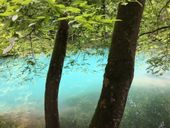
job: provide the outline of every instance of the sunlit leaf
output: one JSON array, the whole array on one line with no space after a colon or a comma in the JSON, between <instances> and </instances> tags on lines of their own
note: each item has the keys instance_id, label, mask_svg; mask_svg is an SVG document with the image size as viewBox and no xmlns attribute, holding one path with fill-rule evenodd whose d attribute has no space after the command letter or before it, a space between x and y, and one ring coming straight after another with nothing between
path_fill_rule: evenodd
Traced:
<instances>
[{"instance_id":1,"label":"sunlit leaf","mask_svg":"<svg viewBox=\"0 0 170 128\"><path fill-rule=\"evenodd\" d=\"M32 23L27 26L29 27L34 26L36 23Z\"/></svg>"},{"instance_id":2,"label":"sunlit leaf","mask_svg":"<svg viewBox=\"0 0 170 128\"><path fill-rule=\"evenodd\" d=\"M43 16L40 16L36 17L36 19L45 19L47 17Z\"/></svg>"},{"instance_id":3,"label":"sunlit leaf","mask_svg":"<svg viewBox=\"0 0 170 128\"><path fill-rule=\"evenodd\" d=\"M23 0L22 4L25 5L26 5L32 2L32 0Z\"/></svg>"},{"instance_id":4,"label":"sunlit leaf","mask_svg":"<svg viewBox=\"0 0 170 128\"><path fill-rule=\"evenodd\" d=\"M71 7L66 7L66 11L74 13L80 13L81 10L79 8Z\"/></svg>"},{"instance_id":5,"label":"sunlit leaf","mask_svg":"<svg viewBox=\"0 0 170 128\"><path fill-rule=\"evenodd\" d=\"M7 3L7 0L0 0L0 5Z\"/></svg>"},{"instance_id":6,"label":"sunlit leaf","mask_svg":"<svg viewBox=\"0 0 170 128\"><path fill-rule=\"evenodd\" d=\"M55 0L47 0L50 4L54 4L55 2Z\"/></svg>"},{"instance_id":7,"label":"sunlit leaf","mask_svg":"<svg viewBox=\"0 0 170 128\"><path fill-rule=\"evenodd\" d=\"M12 21L16 21L18 17L18 15L14 15L13 17L12 15Z\"/></svg>"},{"instance_id":8,"label":"sunlit leaf","mask_svg":"<svg viewBox=\"0 0 170 128\"><path fill-rule=\"evenodd\" d=\"M65 5L61 4L56 4L55 7L57 7L61 9L64 9L65 7Z\"/></svg>"},{"instance_id":9,"label":"sunlit leaf","mask_svg":"<svg viewBox=\"0 0 170 128\"><path fill-rule=\"evenodd\" d=\"M64 20L73 19L75 17L73 16L66 16L68 17L63 17L56 19L59 21Z\"/></svg>"},{"instance_id":10,"label":"sunlit leaf","mask_svg":"<svg viewBox=\"0 0 170 128\"><path fill-rule=\"evenodd\" d=\"M11 16L15 14L15 12L9 12L7 11L3 13L0 13L0 16Z\"/></svg>"}]
</instances>

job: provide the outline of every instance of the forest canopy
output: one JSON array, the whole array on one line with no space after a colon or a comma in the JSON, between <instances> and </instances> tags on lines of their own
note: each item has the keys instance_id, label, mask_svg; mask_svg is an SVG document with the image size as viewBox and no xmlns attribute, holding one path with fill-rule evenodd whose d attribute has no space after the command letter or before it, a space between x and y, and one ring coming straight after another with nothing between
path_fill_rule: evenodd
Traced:
<instances>
[{"instance_id":1,"label":"forest canopy","mask_svg":"<svg viewBox=\"0 0 170 128\"><path fill-rule=\"evenodd\" d=\"M90 54L95 54L86 49L96 49L95 55L96 54L104 54L103 48L108 48L110 45L113 23L122 21L120 19L116 19L117 7L118 3L127 4L124 0L120 1L102 0L98 1L84 0L76 0L63 3L62 1L58 0L0 0L0 55L3 57L11 55L14 56L24 56L41 53L50 54L52 50L54 42L54 36L58 26L59 21L64 20L68 20L70 28L69 31L68 48L67 53L76 53L79 51L84 51ZM169 70L170 64L170 48L169 44L170 40L170 22L169 24L170 16L170 0L164 0L160 2L159 0L147 0L145 9L141 25L141 30L139 35L138 46L138 53L144 53L149 56L147 61L150 65L148 68L150 72L157 74L161 74L165 71Z\"/></svg>"}]
</instances>

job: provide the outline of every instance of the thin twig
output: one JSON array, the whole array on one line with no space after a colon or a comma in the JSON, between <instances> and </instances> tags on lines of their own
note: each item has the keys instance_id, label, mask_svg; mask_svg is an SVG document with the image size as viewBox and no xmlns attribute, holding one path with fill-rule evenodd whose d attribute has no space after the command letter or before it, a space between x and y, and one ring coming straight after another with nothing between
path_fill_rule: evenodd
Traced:
<instances>
[{"instance_id":1,"label":"thin twig","mask_svg":"<svg viewBox=\"0 0 170 128\"><path fill-rule=\"evenodd\" d=\"M159 20L161 16L161 14L164 10L167 6L168 7L169 2L170 4L170 0L167 0L166 4L162 7L158 13L157 18L157 26L159 26Z\"/></svg>"},{"instance_id":2,"label":"thin twig","mask_svg":"<svg viewBox=\"0 0 170 128\"><path fill-rule=\"evenodd\" d=\"M162 12L168 5L170 2L170 0L168 0L166 3L160 10L157 17L159 18L157 19L159 19Z\"/></svg>"},{"instance_id":3,"label":"thin twig","mask_svg":"<svg viewBox=\"0 0 170 128\"><path fill-rule=\"evenodd\" d=\"M146 32L140 34L139 37L143 36L144 35L151 34L162 30L170 28L170 25L166 26L160 27L154 30Z\"/></svg>"}]
</instances>

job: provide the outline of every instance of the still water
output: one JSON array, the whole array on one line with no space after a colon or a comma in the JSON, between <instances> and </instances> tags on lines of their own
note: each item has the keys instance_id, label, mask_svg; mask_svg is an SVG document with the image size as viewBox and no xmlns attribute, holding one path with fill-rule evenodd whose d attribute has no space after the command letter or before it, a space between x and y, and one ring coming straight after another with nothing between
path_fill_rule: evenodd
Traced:
<instances>
[{"instance_id":1,"label":"still water","mask_svg":"<svg viewBox=\"0 0 170 128\"><path fill-rule=\"evenodd\" d=\"M44 109L43 102L44 98L45 80L48 68L50 57L41 54L36 56L36 64L34 65L31 58L15 58L0 59L0 128L44 128ZM59 109L62 128L87 128L88 124L93 113L99 97L102 85L103 76L107 55L94 55L92 56L80 53L66 58L61 83L59 95ZM146 60L144 56L138 55L136 59L135 75L132 86L130 91L124 116L121 124L121 128L170 128L170 73L166 73L162 76L156 76L146 73L147 64L145 62ZM7 126L10 120L14 125Z\"/></svg>"}]
</instances>

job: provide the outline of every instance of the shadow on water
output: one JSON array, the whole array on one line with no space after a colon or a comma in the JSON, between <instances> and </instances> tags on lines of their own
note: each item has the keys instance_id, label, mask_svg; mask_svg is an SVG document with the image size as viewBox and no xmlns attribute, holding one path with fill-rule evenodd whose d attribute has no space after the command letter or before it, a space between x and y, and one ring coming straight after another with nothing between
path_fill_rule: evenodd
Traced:
<instances>
[{"instance_id":1,"label":"shadow on water","mask_svg":"<svg viewBox=\"0 0 170 128\"><path fill-rule=\"evenodd\" d=\"M0 128L44 128L44 111L43 102L45 83L45 79L50 58L43 55L39 55L36 61L36 65L31 65L29 59L22 58L12 59L0 59L0 64ZM61 128L87 128L90 120L93 114L100 94L102 83L104 68L107 56L89 56L79 55L79 59L74 59L78 57L76 55L65 61L65 67L62 78L59 96L59 108L61 124ZM170 90L169 72L163 76L154 76L145 73L146 66L144 57L138 56L135 69L135 77L130 91L124 116L121 124L121 128L170 128Z\"/></svg>"}]
</instances>

